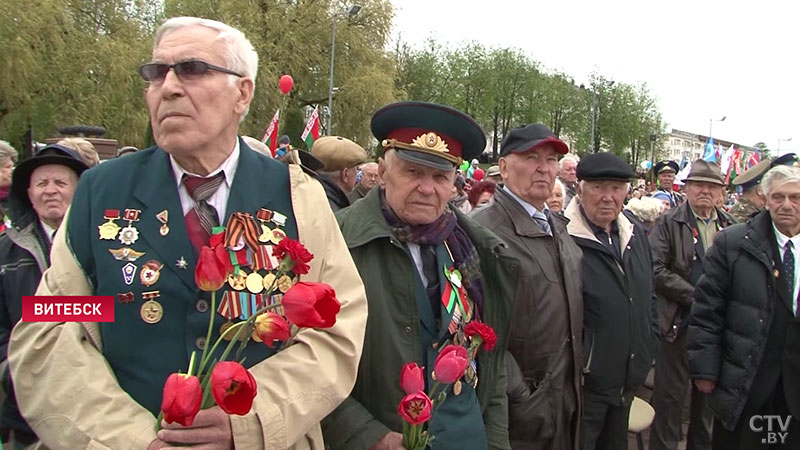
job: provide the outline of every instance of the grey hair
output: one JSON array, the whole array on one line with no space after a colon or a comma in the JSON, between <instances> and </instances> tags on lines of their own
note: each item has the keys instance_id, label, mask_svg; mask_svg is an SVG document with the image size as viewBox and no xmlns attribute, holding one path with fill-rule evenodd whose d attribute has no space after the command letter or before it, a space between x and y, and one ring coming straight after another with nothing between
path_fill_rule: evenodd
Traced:
<instances>
[{"instance_id":1,"label":"grey hair","mask_svg":"<svg viewBox=\"0 0 800 450\"><path fill-rule=\"evenodd\" d=\"M18 158L18 154L16 150L10 145L10 143L4 140L0 140L0 164L5 163L6 160L9 159L16 165Z\"/></svg>"},{"instance_id":2,"label":"grey hair","mask_svg":"<svg viewBox=\"0 0 800 450\"><path fill-rule=\"evenodd\" d=\"M561 190L562 194L562 196L566 196L566 193L564 184L557 178L555 180L554 186L559 186Z\"/></svg>"},{"instance_id":3,"label":"grey hair","mask_svg":"<svg viewBox=\"0 0 800 450\"><path fill-rule=\"evenodd\" d=\"M629 200L625 208L629 210L642 220L647 222L651 222L658 218L663 209L663 205L660 200L650 197L642 197L640 198L633 198Z\"/></svg>"},{"instance_id":4,"label":"grey hair","mask_svg":"<svg viewBox=\"0 0 800 450\"><path fill-rule=\"evenodd\" d=\"M559 161L558 165L560 171L562 168L564 160L568 161L572 161L576 163L576 164L579 163L580 159L581 158L576 155L570 154L568 154L563 157Z\"/></svg>"},{"instance_id":5,"label":"grey hair","mask_svg":"<svg viewBox=\"0 0 800 450\"><path fill-rule=\"evenodd\" d=\"M157 30L153 47L155 51L164 37L173 32L187 27L202 26L219 32L217 38L223 41L226 55L222 55L226 62L227 68L253 80L254 85L257 74L259 57L252 44L241 31L219 21L194 17L173 17L164 22ZM242 121L249 110L249 106L242 115ZM233 79L231 75L231 83Z\"/></svg>"},{"instance_id":6,"label":"grey hair","mask_svg":"<svg viewBox=\"0 0 800 450\"><path fill-rule=\"evenodd\" d=\"M771 192L780 185L791 182L800 182L800 168L792 166L778 165L767 172L763 177L761 184L761 190L767 198Z\"/></svg>"}]
</instances>

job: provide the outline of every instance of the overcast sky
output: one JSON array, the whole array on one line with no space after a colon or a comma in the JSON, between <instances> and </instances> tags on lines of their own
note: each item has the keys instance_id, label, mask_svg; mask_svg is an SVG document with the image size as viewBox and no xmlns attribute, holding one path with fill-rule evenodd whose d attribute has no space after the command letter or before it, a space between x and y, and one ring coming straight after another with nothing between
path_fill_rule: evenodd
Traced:
<instances>
[{"instance_id":1,"label":"overcast sky","mask_svg":"<svg viewBox=\"0 0 800 450\"><path fill-rule=\"evenodd\" d=\"M588 76L595 68L606 77L630 84L646 82L658 100L660 109L669 127L706 135L709 130L709 119L728 118L723 122L714 122L712 136L750 146L761 140L775 151L779 139L793 138L792 142L780 141L781 154L790 149L800 150L800 64L798 60L800 37L800 2L764 0L755 2L693 0L653 1L593 0L497 0L485 1L463 0L391 0L395 7L394 36L417 47L431 37L452 47L474 40L490 47L517 47L550 69L560 70L574 77L576 84L588 83Z\"/></svg>"}]
</instances>

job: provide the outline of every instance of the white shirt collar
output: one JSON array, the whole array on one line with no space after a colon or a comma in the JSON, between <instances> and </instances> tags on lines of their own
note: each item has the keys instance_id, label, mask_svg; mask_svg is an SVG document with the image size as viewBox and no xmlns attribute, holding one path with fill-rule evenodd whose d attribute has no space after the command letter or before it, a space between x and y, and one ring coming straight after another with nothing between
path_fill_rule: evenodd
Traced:
<instances>
[{"instance_id":1,"label":"white shirt collar","mask_svg":"<svg viewBox=\"0 0 800 450\"><path fill-rule=\"evenodd\" d=\"M53 228L40 219L40 223L47 238L50 243L52 244L53 239L56 229Z\"/></svg>"},{"instance_id":2,"label":"white shirt collar","mask_svg":"<svg viewBox=\"0 0 800 450\"><path fill-rule=\"evenodd\" d=\"M228 188L231 187L238 164L240 153L239 137L237 136L233 150L223 163L216 169L204 177L201 178L208 178L217 175L220 171L224 171L225 181ZM176 185L180 188L184 175L202 177L199 175L191 173L182 168L172 155L170 155L170 161L175 177Z\"/></svg>"},{"instance_id":3,"label":"white shirt collar","mask_svg":"<svg viewBox=\"0 0 800 450\"><path fill-rule=\"evenodd\" d=\"M509 189L507 185L503 185L503 190L507 193L521 205L526 211L530 217L534 217L533 216L535 212L540 211L536 207L527 202L515 194ZM549 214L544 211L550 211L545 201L542 213Z\"/></svg>"},{"instance_id":4,"label":"white shirt collar","mask_svg":"<svg viewBox=\"0 0 800 450\"><path fill-rule=\"evenodd\" d=\"M774 230L777 242L778 247L782 256L786 243L790 240L793 244L793 250L796 251L800 250L800 234L794 236L790 238L782 233L776 228L773 222L772 226Z\"/></svg>"}]
</instances>

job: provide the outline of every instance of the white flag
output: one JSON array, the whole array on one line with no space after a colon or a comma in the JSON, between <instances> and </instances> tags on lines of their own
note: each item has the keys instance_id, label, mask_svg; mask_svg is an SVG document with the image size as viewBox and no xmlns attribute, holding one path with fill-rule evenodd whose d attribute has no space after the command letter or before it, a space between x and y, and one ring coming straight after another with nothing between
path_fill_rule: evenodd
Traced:
<instances>
[{"instance_id":1,"label":"white flag","mask_svg":"<svg viewBox=\"0 0 800 450\"><path fill-rule=\"evenodd\" d=\"M733 143L729 148L724 154L721 161L721 172L723 176L727 175L730 165L732 161L735 150Z\"/></svg>"}]
</instances>

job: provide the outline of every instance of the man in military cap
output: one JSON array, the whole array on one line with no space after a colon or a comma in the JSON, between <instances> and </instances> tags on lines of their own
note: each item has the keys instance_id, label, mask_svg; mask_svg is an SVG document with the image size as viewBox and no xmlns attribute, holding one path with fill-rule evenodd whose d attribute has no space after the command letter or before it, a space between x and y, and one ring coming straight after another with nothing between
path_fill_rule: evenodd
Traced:
<instances>
[{"instance_id":1,"label":"man in military cap","mask_svg":"<svg viewBox=\"0 0 800 450\"><path fill-rule=\"evenodd\" d=\"M241 31L212 20L179 16L168 20L157 30L152 62L140 66L139 73L148 83L145 95L157 147L112 160L85 172L78 183L70 211L55 236L51 254L52 264L43 276L38 295L95 295L115 297L114 323L51 323L21 322L12 333L8 359L20 409L45 448L156 449L185 446L220 449L323 448L320 420L349 394L354 382L366 324L365 292L330 209L318 207L326 201L322 188L296 165L288 166L252 151L238 136L238 127L253 97L259 55ZM165 381L170 374L187 370L192 353L203 351L211 319L213 343L231 323L254 313L248 305L263 288L249 282L245 291L240 282L242 274L256 280L275 275L269 264L255 264L283 236L301 239L314 258L302 280L331 284L342 307L332 328L301 330L293 344L277 354L263 343L248 341L241 355L257 383L257 396L249 414L230 416L217 406L199 411L191 427L172 422L155 431ZM239 311L222 297L218 308L210 308L210 294L197 290L194 274L200 248L208 245L212 227L235 222L247 230L241 248L238 241L221 244L226 252L236 252L240 276L231 276L224 292L249 301ZM219 359L223 345L208 357Z\"/></svg>"},{"instance_id":2,"label":"man in military cap","mask_svg":"<svg viewBox=\"0 0 800 450\"><path fill-rule=\"evenodd\" d=\"M518 288L511 328L508 387L509 397L509 432L512 449L568 450L577 448L580 407L582 304L580 274L580 250L566 231L567 219L559 214L551 214L546 201L551 196L559 165L558 157L568 152L568 146L542 124L531 124L511 130L501 144L499 166L505 186L496 189L493 201L472 216L477 222L498 234L503 239L512 255L520 261Z\"/></svg>"},{"instance_id":3,"label":"man in military cap","mask_svg":"<svg viewBox=\"0 0 800 450\"><path fill-rule=\"evenodd\" d=\"M325 136L314 142L311 151L312 155L322 163L323 167L318 171L320 181L323 185L331 208L334 212L350 206L348 195L354 190L356 183L357 166L363 163L367 158L366 151L360 146L349 139L338 136Z\"/></svg>"},{"instance_id":4,"label":"man in military cap","mask_svg":"<svg viewBox=\"0 0 800 450\"><path fill-rule=\"evenodd\" d=\"M661 161L655 165L653 170L657 177L659 187L657 191L665 192L670 198L670 207L673 208L677 206L683 202L683 198L680 194L673 191L673 185L675 178L675 176L679 170L679 165L675 162L670 160L668 161Z\"/></svg>"},{"instance_id":5,"label":"man in military cap","mask_svg":"<svg viewBox=\"0 0 800 450\"><path fill-rule=\"evenodd\" d=\"M397 408L405 394L398 382L402 367L409 362L424 367L426 392L434 386L433 369L440 350L449 344L470 345L463 331L468 323L480 321L494 328L498 344L490 351L479 351L475 365L469 365L464 376L446 388L447 396L425 427L435 437L431 449L509 449L505 349L519 265L499 238L449 206L456 169L464 159L475 157L485 148L485 135L477 123L467 115L446 106L417 102L402 102L384 106L373 115L370 128L385 152L379 162L379 187L337 215L348 246L367 290L370 313L357 382L351 396L328 417L324 424L325 443L333 449L401 449L403 422ZM460 292L457 299L447 293Z\"/></svg>"},{"instance_id":6,"label":"man in military cap","mask_svg":"<svg viewBox=\"0 0 800 450\"><path fill-rule=\"evenodd\" d=\"M628 417L635 392L646 379L655 356L658 332L651 253L646 231L630 221L621 211L635 173L626 162L612 153L597 153L586 156L577 166L578 190L577 201L571 202L565 213L569 221L566 229L582 251L581 275L583 298L584 379L583 390L583 415L581 425L581 446L583 450L615 450L627 448Z\"/></svg>"},{"instance_id":7,"label":"man in military cap","mask_svg":"<svg viewBox=\"0 0 800 450\"><path fill-rule=\"evenodd\" d=\"M650 437L650 450L676 450L682 438L682 415L685 398L690 385L686 353L686 335L687 319L694 289L703 272L703 259L718 232L737 221L734 217L714 205L724 189L724 181L716 164L699 159L694 162L686 181L686 202L660 216L651 230L650 239L659 308L659 325L662 338L656 359L653 397L651 402L656 413ZM687 450L710 449L712 417L708 409L706 395L691 386L690 418L687 441Z\"/></svg>"},{"instance_id":8,"label":"man in military cap","mask_svg":"<svg viewBox=\"0 0 800 450\"><path fill-rule=\"evenodd\" d=\"M751 217L763 210L766 204L766 199L760 187L763 175L770 169L779 165L793 166L797 166L798 156L794 153L789 153L773 159L765 159L747 170L732 182L733 185L741 186L743 192L738 201L731 209L730 212L738 221L744 223Z\"/></svg>"}]
</instances>

